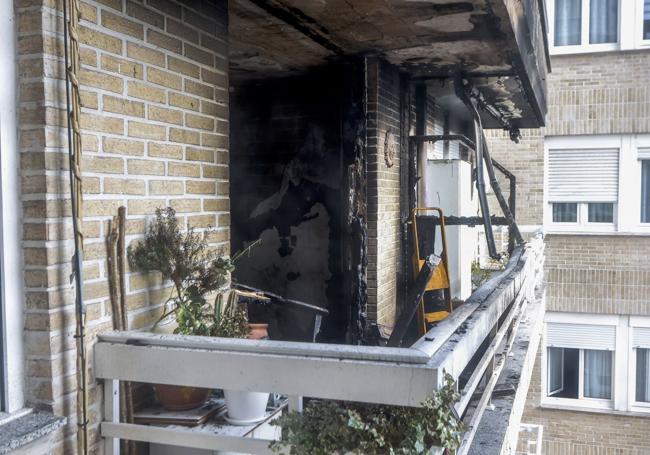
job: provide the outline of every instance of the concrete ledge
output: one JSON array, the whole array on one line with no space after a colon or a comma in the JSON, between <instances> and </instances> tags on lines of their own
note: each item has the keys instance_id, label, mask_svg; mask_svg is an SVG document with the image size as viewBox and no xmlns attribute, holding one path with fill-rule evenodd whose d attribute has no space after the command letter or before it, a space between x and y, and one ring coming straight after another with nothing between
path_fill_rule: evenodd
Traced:
<instances>
[{"instance_id":1,"label":"concrete ledge","mask_svg":"<svg viewBox=\"0 0 650 455\"><path fill-rule=\"evenodd\" d=\"M500 374L494 390L498 390L502 393L493 393L491 401L493 408L485 410L468 451L468 455L498 454L511 453L515 452L522 416L543 327L544 308L543 290L534 301L528 303L524 316L518 327L511 349L504 360L505 364Z\"/></svg>"},{"instance_id":2,"label":"concrete ledge","mask_svg":"<svg viewBox=\"0 0 650 455\"><path fill-rule=\"evenodd\" d=\"M17 453L22 449L50 435L66 424L66 418L43 412L31 412L15 419L10 420L0 425L0 455Z\"/></svg>"}]
</instances>

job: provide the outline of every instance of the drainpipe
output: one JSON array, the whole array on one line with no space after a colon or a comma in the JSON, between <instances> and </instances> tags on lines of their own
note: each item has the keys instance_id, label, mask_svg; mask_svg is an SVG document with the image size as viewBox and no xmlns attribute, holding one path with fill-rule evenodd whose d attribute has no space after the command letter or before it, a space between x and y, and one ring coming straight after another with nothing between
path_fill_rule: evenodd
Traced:
<instances>
[{"instance_id":1,"label":"drainpipe","mask_svg":"<svg viewBox=\"0 0 650 455\"><path fill-rule=\"evenodd\" d=\"M485 137L481 132L483 141L483 152L490 181L491 187L492 187L498 202L508 223L510 232L510 238L514 238L517 244L523 244L524 242L515 220L514 214L505 199L495 174L492 160L490 156L486 141L485 142ZM513 190L511 185L510 193L511 191L511 198L513 195Z\"/></svg>"}]
</instances>

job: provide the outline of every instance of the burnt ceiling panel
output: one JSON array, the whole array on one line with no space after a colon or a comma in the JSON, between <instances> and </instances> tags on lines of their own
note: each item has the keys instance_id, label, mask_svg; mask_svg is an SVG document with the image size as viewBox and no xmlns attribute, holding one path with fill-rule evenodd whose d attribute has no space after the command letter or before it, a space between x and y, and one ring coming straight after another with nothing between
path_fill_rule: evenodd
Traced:
<instances>
[{"instance_id":1,"label":"burnt ceiling panel","mask_svg":"<svg viewBox=\"0 0 650 455\"><path fill-rule=\"evenodd\" d=\"M543 123L544 87L546 68L539 68L537 62L542 61L522 54L532 51L546 52L545 43L521 43L544 34L529 32L529 24L540 24L522 16L540 13L534 6L539 0L470 0L464 1L442 0L230 0L231 73L234 80L290 75L313 68L345 55L380 55L417 78L425 79L451 77L458 74L477 79L488 91L486 97L496 99L518 127L535 127Z\"/></svg>"}]
</instances>

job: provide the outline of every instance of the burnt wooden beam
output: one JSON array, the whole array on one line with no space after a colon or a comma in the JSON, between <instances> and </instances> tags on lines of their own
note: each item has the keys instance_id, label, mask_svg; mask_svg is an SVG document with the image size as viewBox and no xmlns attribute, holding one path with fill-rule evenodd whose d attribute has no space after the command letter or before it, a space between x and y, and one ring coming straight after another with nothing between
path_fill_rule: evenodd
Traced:
<instances>
[{"instance_id":1,"label":"burnt wooden beam","mask_svg":"<svg viewBox=\"0 0 650 455\"><path fill-rule=\"evenodd\" d=\"M267 301L261 300L251 296L246 296L240 297L241 300L252 303L267 304L287 305L296 307L316 314L326 315L330 312L327 309L303 302L292 299L288 299L271 292L262 290L248 285L244 285L240 283L236 283L232 285L236 289L247 292L260 294L263 298L268 299Z\"/></svg>"},{"instance_id":2,"label":"burnt wooden beam","mask_svg":"<svg viewBox=\"0 0 650 455\"><path fill-rule=\"evenodd\" d=\"M408 285L411 279L410 268L412 248L409 235L409 230L407 222L410 216L409 166L405 165L400 165L400 219L402 220L401 227L401 253L400 274L398 283L399 287L396 312L400 313L401 309L400 304L405 301L408 290ZM412 85L410 76L401 73L400 80L400 163L410 163L409 152L409 137L411 125L411 99L412 93L411 89Z\"/></svg>"},{"instance_id":3,"label":"burnt wooden beam","mask_svg":"<svg viewBox=\"0 0 650 455\"><path fill-rule=\"evenodd\" d=\"M425 261L423 266L409 290L406 301L398 318L387 344L390 347L400 347L407 333L409 327L416 313L418 307L436 267L442 261L440 256L430 255Z\"/></svg>"},{"instance_id":4,"label":"burnt wooden beam","mask_svg":"<svg viewBox=\"0 0 650 455\"><path fill-rule=\"evenodd\" d=\"M344 297L345 315L341 312L339 320L328 320L331 330L337 331L343 329L344 337L343 341L347 344L361 344L366 337L367 317L368 215L367 186L368 182L367 161L367 112L365 60L361 60L359 65L354 65L348 89L347 104L343 109L342 159L344 178L342 190L342 235L341 245L343 282L342 293ZM335 328L331 325L342 325Z\"/></svg>"},{"instance_id":5,"label":"burnt wooden beam","mask_svg":"<svg viewBox=\"0 0 650 455\"><path fill-rule=\"evenodd\" d=\"M446 226L458 226L460 225L472 227L476 226L483 225L483 218L480 216L471 216L467 217L463 216L445 216L444 218ZM490 218L492 225L501 226L508 226L508 222L505 217L497 216L491 216ZM439 225L439 218L436 216L428 216L424 215L422 216L418 216L418 219L425 220L430 220L433 224L435 226Z\"/></svg>"},{"instance_id":6,"label":"burnt wooden beam","mask_svg":"<svg viewBox=\"0 0 650 455\"><path fill-rule=\"evenodd\" d=\"M329 35L329 30L320 24L314 19L306 14L298 8L282 4L280 1L274 0L248 0L278 19L286 23L316 43L328 50L338 55L344 55L345 53L343 49L333 42Z\"/></svg>"}]
</instances>

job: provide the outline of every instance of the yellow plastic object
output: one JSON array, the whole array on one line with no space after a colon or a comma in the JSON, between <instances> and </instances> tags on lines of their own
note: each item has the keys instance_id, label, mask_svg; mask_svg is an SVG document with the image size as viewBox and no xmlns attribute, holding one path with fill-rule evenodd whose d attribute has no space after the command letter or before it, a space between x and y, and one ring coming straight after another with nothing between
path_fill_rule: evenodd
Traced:
<instances>
[{"instance_id":1,"label":"yellow plastic object","mask_svg":"<svg viewBox=\"0 0 650 455\"><path fill-rule=\"evenodd\" d=\"M425 318L426 322L430 324L444 320L450 313L447 311L437 311L435 312L425 313Z\"/></svg>"},{"instance_id":2,"label":"yellow plastic object","mask_svg":"<svg viewBox=\"0 0 650 455\"><path fill-rule=\"evenodd\" d=\"M449 281L448 276L443 263L441 262L436 268L431 278L428 283L425 291L429 291L436 290L445 289L449 288ZM424 260L420 259L419 262L418 272L422 268L425 262Z\"/></svg>"},{"instance_id":3,"label":"yellow plastic object","mask_svg":"<svg viewBox=\"0 0 650 455\"><path fill-rule=\"evenodd\" d=\"M424 304L422 299L418 308L418 327L422 336L427 330L427 324L438 322L444 319L451 313L452 309L448 263L446 236L446 230L444 222L444 215L442 209L435 207L422 207L413 209L412 214L412 223L414 248L413 265L414 278L423 267L425 260L420 258L420 254L417 225L417 213L427 211L434 211L438 213L440 225L442 249L441 254L441 260L435 269L433 274L426 288L425 292L437 290L445 290L444 294L447 305L447 311L440 311L425 313Z\"/></svg>"}]
</instances>

